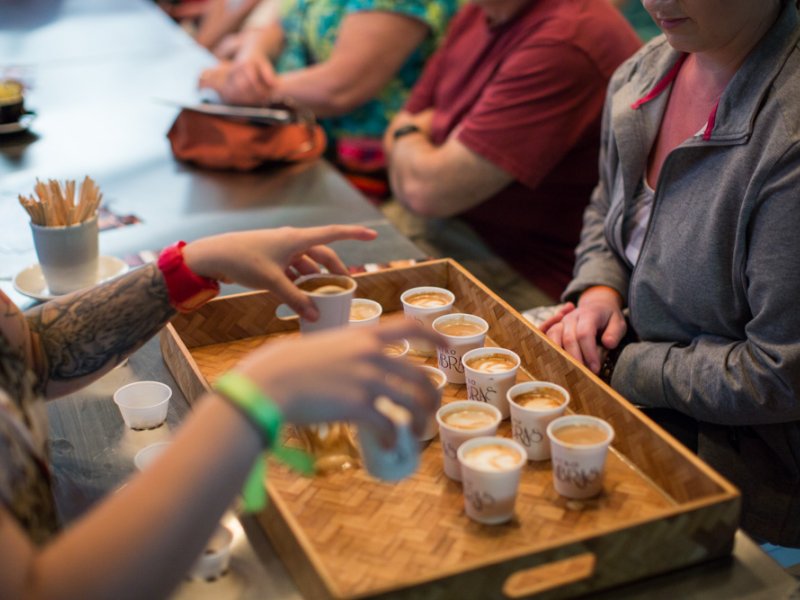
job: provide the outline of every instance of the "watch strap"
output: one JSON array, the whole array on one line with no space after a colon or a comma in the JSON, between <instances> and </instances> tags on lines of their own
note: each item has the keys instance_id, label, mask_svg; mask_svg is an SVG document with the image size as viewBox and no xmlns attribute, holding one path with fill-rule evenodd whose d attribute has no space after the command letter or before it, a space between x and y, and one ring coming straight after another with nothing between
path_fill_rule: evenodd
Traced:
<instances>
[{"instance_id":1,"label":"watch strap","mask_svg":"<svg viewBox=\"0 0 800 600\"><path fill-rule=\"evenodd\" d=\"M400 139L400 138L413 133L421 133L421 129L417 125L413 124L407 124L398 128L393 132L392 137L395 140Z\"/></svg>"}]
</instances>

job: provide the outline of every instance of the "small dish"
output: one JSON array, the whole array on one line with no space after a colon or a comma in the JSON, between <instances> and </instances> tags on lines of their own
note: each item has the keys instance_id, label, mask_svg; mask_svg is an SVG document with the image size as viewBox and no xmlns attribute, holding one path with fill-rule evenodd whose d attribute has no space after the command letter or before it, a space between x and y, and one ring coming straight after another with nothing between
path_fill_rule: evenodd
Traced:
<instances>
[{"instance_id":1,"label":"small dish","mask_svg":"<svg viewBox=\"0 0 800 600\"><path fill-rule=\"evenodd\" d=\"M142 471L150 465L170 446L171 442L166 441L164 442L159 442L148 445L137 452L134 457L134 466L140 471Z\"/></svg>"},{"instance_id":2,"label":"small dish","mask_svg":"<svg viewBox=\"0 0 800 600\"><path fill-rule=\"evenodd\" d=\"M26 296L43 301L50 300L59 296L51 293L44 278L40 265L36 263L20 271L13 279L13 286L16 291ZM120 259L112 256L100 256L99 259L97 284L128 271L128 265Z\"/></svg>"},{"instance_id":3,"label":"small dish","mask_svg":"<svg viewBox=\"0 0 800 600\"><path fill-rule=\"evenodd\" d=\"M28 130L36 115L30 112L22 115L18 121L0 124L0 135L10 134L22 132Z\"/></svg>"}]
</instances>

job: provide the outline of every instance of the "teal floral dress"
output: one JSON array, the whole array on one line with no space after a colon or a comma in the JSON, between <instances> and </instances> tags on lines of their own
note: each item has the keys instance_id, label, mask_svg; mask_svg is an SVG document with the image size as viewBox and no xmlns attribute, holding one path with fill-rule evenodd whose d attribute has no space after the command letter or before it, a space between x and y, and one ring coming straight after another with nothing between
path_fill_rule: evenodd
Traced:
<instances>
[{"instance_id":1,"label":"teal floral dress","mask_svg":"<svg viewBox=\"0 0 800 600\"><path fill-rule=\"evenodd\" d=\"M285 0L283 8L282 23L285 39L284 49L276 64L278 72L285 72L304 68L327 60L332 53L340 25L347 15L363 11L379 11L396 13L415 18L426 24L430 30L430 34L420 46L411 54L396 76L375 98L346 115L321 120L330 139L337 140L346 137L380 139L393 115L400 110L424 66L425 62L437 47L445 32L448 22L464 0Z\"/></svg>"}]
</instances>

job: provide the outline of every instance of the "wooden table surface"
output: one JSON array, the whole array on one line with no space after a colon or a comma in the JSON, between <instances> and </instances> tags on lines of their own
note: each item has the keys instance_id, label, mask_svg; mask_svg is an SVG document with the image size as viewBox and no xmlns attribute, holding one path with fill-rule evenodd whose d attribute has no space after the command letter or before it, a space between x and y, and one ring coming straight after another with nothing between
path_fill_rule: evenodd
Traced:
<instances>
[{"instance_id":1,"label":"wooden table surface","mask_svg":"<svg viewBox=\"0 0 800 600\"><path fill-rule=\"evenodd\" d=\"M98 182L114 213L137 215L143 223L100 233L101 253L121 257L144 250L156 250L179 238L189 240L220 231L287 225L312 225L336 222L364 223L379 229L379 240L370 244L342 243L335 246L347 264L359 264L405 258L422 258L421 252L403 237L325 162L274 171L242 174L205 172L177 163L171 156L165 135L177 111L158 100L195 101L197 73L214 61L147 0L4 0L0 5L0 75L18 76L31 86L25 102L38 113L29 133L0 137L0 287L23 307L33 302L12 289L11 277L36 259L24 211L17 205L17 194L31 192L36 178L80 178L88 174ZM133 455L142 447L168 438L188 412L188 405L165 367L155 338L132 356L128 362L80 392L49 404L51 447L59 507L67 521L119 486L134 472ZM798 585L745 534L738 532L733 557L631 585L595 597L665 599L789 598ZM174 594L179 599L300 598L299 593L255 520L230 518L236 537L230 574L214 583L184 583ZM110 396L122 384L146 379L164 381L174 389L166 427L137 433L126 429Z\"/></svg>"}]
</instances>

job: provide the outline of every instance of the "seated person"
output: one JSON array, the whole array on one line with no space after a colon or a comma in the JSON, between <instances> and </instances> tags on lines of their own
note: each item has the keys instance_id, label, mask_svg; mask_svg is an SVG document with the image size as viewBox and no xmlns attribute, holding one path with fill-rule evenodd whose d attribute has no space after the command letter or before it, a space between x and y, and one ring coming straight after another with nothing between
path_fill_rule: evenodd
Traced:
<instances>
[{"instance_id":1,"label":"seated person","mask_svg":"<svg viewBox=\"0 0 800 600\"><path fill-rule=\"evenodd\" d=\"M730 0L724 3L643 1L664 33L618 69L610 85L605 111L599 182L586 213L573 278L563 298L576 302L541 327L551 339L592 370L600 373L625 397L640 406L743 491L743 528L756 537L781 545L800 546L800 314L794 305L800 293L800 213L797 194L800 189L800 70L800 20L794 0Z\"/></svg>"},{"instance_id":2,"label":"seated person","mask_svg":"<svg viewBox=\"0 0 800 600\"><path fill-rule=\"evenodd\" d=\"M48 463L45 400L76 391L110 370L165 325L187 299L214 289L211 278L271 290L306 318L317 319L316 306L284 274L288 268L303 273L318 272L320 264L334 272L347 273L336 253L321 244L344 239L374 240L375 231L356 226L331 226L305 229L288 228L226 234L191 242L182 249L182 267L163 271L155 264L146 265L108 282L40 305L23 313L0 291L0 548L0 598L163 598L178 585L240 490L257 457L275 441L271 436L282 421L304 424L333 420L359 421L373 427L385 444L393 443L394 427L373 405L377 395L387 396L412 410L415 430L421 432L437 398L425 373L407 361L390 357L382 352L388 343L419 336L440 344L440 337L409 321L363 330L355 337L345 329L310 335L256 349L230 372L232 384L199 400L161 459L59 533Z\"/></svg>"},{"instance_id":3,"label":"seated person","mask_svg":"<svg viewBox=\"0 0 800 600\"><path fill-rule=\"evenodd\" d=\"M608 2L544 0L478 0L462 9L454 20L444 43L428 64L403 111L394 118L384 138L392 190L398 202L417 215L441 218L459 215L501 257L536 287L541 302L554 302L569 281L582 214L597 179L596 171L601 112L608 80L617 66L641 45L633 30Z\"/></svg>"},{"instance_id":4,"label":"seated person","mask_svg":"<svg viewBox=\"0 0 800 600\"><path fill-rule=\"evenodd\" d=\"M210 0L207 5L193 36L197 42L214 53L219 59L233 58L243 43L252 35L257 35L257 31L266 27L273 23L279 18L280 0Z\"/></svg>"},{"instance_id":5,"label":"seated person","mask_svg":"<svg viewBox=\"0 0 800 600\"><path fill-rule=\"evenodd\" d=\"M216 90L224 101L233 104L261 106L274 100L287 98L310 109L319 117L331 143L331 156L337 158L336 144L344 138L373 140L366 149L358 149L369 162L391 117L400 109L429 56L433 52L458 4L458 0L322 0L294 0L285 11L280 22L268 26L242 46L234 59L222 62L201 74L200 87Z\"/></svg>"}]
</instances>

